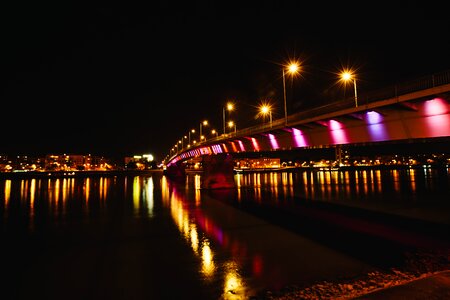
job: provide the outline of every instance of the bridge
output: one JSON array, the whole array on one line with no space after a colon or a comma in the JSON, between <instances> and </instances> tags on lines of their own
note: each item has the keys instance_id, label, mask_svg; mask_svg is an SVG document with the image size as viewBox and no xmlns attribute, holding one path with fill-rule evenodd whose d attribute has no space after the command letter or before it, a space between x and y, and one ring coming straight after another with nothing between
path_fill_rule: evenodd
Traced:
<instances>
[{"instance_id":1,"label":"bridge","mask_svg":"<svg viewBox=\"0 0 450 300\"><path fill-rule=\"evenodd\" d=\"M174 154L165 162L167 173L173 177L183 176L183 162L194 158L203 160L203 168L207 179L204 186L210 188L232 186L232 157L237 155L242 156L265 152L284 151L300 151L308 149L331 148L336 149L336 159L340 160L342 145L378 144L385 142L398 142L446 138L450 137L450 70L449 70L362 95L358 98L359 106L355 106L355 99L348 99L293 114L281 119L275 120L271 123L242 129L231 134L224 134Z\"/></svg>"}]
</instances>

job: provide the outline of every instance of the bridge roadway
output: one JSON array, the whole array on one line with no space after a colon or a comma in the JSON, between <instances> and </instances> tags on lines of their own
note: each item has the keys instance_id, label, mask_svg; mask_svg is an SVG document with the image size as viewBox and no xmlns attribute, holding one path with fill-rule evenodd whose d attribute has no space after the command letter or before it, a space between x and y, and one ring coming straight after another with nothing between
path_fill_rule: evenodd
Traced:
<instances>
[{"instance_id":1,"label":"bridge roadway","mask_svg":"<svg viewBox=\"0 0 450 300\"><path fill-rule=\"evenodd\" d=\"M285 150L290 151L300 151L304 149L335 147L338 159L342 145L378 144L385 142L395 142L444 138L450 137L450 70L421 78L389 88L362 95L359 99L360 105L356 107L353 98L290 115L286 119L278 119L271 123L242 129L235 133L220 136L179 152L170 157L164 164L169 168L180 168L182 162L194 158L205 160L209 156L214 155L220 157L238 153L241 157L247 153ZM219 162L216 157L213 163Z\"/></svg>"}]
</instances>

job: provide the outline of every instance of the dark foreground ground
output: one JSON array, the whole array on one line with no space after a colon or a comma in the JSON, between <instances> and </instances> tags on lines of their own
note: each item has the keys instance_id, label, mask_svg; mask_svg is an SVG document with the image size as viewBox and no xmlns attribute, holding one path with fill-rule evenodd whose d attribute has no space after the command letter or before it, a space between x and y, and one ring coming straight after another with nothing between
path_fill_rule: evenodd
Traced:
<instances>
[{"instance_id":1,"label":"dark foreground ground","mask_svg":"<svg viewBox=\"0 0 450 300\"><path fill-rule=\"evenodd\" d=\"M450 299L450 250L448 246L437 249L431 249L412 253L404 266L400 268L393 268L389 270L370 273L360 277L342 281L325 281L306 286L289 286L279 291L266 291L256 298L267 300L318 299L343 300L347 299L370 300L374 299L393 300L403 299L412 300L431 300ZM447 220L435 223L428 231L429 234L438 233L444 243L447 243L450 232ZM410 226L420 231L424 226L423 220L417 219L413 216L409 216ZM383 216L384 212L372 212ZM445 208L444 214L448 214L449 209ZM443 211L434 210L435 215ZM432 217L433 213L427 216ZM407 213L402 212L405 216Z\"/></svg>"},{"instance_id":2,"label":"dark foreground ground","mask_svg":"<svg viewBox=\"0 0 450 300\"><path fill-rule=\"evenodd\" d=\"M445 271L438 271L420 274L404 273L400 271L394 271L390 274L374 273L368 274L368 276L354 281L342 282L325 282L304 288L292 287L286 289L284 293L274 294L267 292L262 299L292 300L290 299L328 299L387 300L396 300L400 299L417 300L431 300L450 299L450 270Z\"/></svg>"}]
</instances>

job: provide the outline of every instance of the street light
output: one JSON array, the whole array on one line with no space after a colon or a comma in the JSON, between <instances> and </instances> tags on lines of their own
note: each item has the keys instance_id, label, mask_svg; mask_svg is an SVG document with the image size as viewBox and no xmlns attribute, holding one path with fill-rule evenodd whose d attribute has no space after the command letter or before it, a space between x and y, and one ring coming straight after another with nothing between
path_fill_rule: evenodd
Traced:
<instances>
[{"instance_id":1,"label":"street light","mask_svg":"<svg viewBox=\"0 0 450 300\"><path fill-rule=\"evenodd\" d=\"M234 107L233 103L229 102L228 102L226 106L227 107L223 107L223 131L225 135L226 133L226 125L225 110L231 111L235 108Z\"/></svg>"},{"instance_id":2,"label":"street light","mask_svg":"<svg viewBox=\"0 0 450 300\"><path fill-rule=\"evenodd\" d=\"M350 71L346 70L341 73L341 80L345 81L343 82L353 81L354 89L354 95L355 103L355 107L358 107L357 96L356 78L355 77L353 73Z\"/></svg>"},{"instance_id":3,"label":"street light","mask_svg":"<svg viewBox=\"0 0 450 300\"><path fill-rule=\"evenodd\" d=\"M199 139L200 144L202 141L203 136L202 135L202 125L206 126L208 125L208 121L206 120L204 120L204 121L200 123Z\"/></svg>"},{"instance_id":4,"label":"street light","mask_svg":"<svg viewBox=\"0 0 450 300\"><path fill-rule=\"evenodd\" d=\"M287 125L287 109L286 96L285 77L285 68L287 72L287 73L292 75L293 76L297 74L299 72L300 68L299 64L295 61L290 63L286 66L283 66L283 73L282 71L283 79L283 88L284 104L285 124L286 127Z\"/></svg>"},{"instance_id":5,"label":"street light","mask_svg":"<svg viewBox=\"0 0 450 300\"><path fill-rule=\"evenodd\" d=\"M236 135L236 123L232 122L234 121L229 121L228 124L229 127L232 128L233 128L234 125L234 132Z\"/></svg>"},{"instance_id":6,"label":"street light","mask_svg":"<svg viewBox=\"0 0 450 300\"><path fill-rule=\"evenodd\" d=\"M195 129L191 129L193 130L189 131L189 140L188 138L189 143L188 147L190 147L191 143L191 132L194 133L195 133Z\"/></svg>"},{"instance_id":7,"label":"street light","mask_svg":"<svg viewBox=\"0 0 450 300\"><path fill-rule=\"evenodd\" d=\"M270 125L271 129L272 127L272 115L271 106L267 104L261 104L260 109L259 115L260 113L264 118L267 114L269 115Z\"/></svg>"},{"instance_id":8,"label":"street light","mask_svg":"<svg viewBox=\"0 0 450 300\"><path fill-rule=\"evenodd\" d=\"M212 129L211 132L211 134L215 135L216 139L218 136L218 132L214 129Z\"/></svg>"},{"instance_id":9,"label":"street light","mask_svg":"<svg viewBox=\"0 0 450 300\"><path fill-rule=\"evenodd\" d=\"M184 140L188 138L187 136L183 136L181 140L182 149L184 149Z\"/></svg>"}]
</instances>

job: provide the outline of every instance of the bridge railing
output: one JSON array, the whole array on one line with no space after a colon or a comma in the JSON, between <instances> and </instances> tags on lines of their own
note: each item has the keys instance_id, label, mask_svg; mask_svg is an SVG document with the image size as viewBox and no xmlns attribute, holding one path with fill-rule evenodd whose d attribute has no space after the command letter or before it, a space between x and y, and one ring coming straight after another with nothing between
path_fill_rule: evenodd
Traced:
<instances>
[{"instance_id":1,"label":"bridge railing","mask_svg":"<svg viewBox=\"0 0 450 300\"><path fill-rule=\"evenodd\" d=\"M410 93L431 88L450 83L450 70L446 70L441 72L404 82L388 87L378 90L368 92L362 95L362 99L365 103L369 103L377 101L396 97Z\"/></svg>"},{"instance_id":2,"label":"bridge railing","mask_svg":"<svg viewBox=\"0 0 450 300\"><path fill-rule=\"evenodd\" d=\"M364 93L361 93L358 99L358 105L364 105L379 101L393 98L410 93L435 87L446 84L450 84L450 70L441 72L426 76L413 80L390 86L385 88ZM349 97L349 98L313 108L306 111L300 112L293 114L288 117L288 123L292 123L303 120L307 118L311 118L340 110L355 107L355 102L354 97Z\"/></svg>"}]
</instances>

